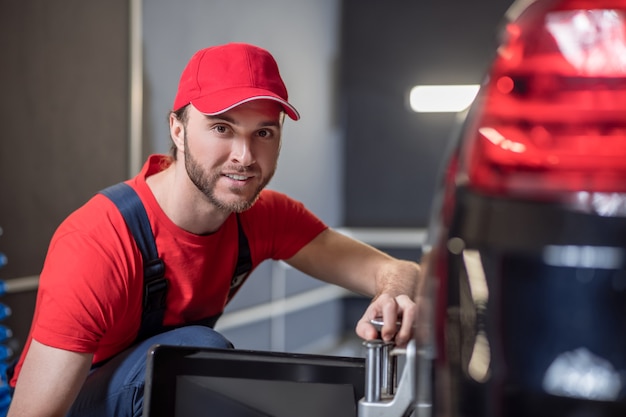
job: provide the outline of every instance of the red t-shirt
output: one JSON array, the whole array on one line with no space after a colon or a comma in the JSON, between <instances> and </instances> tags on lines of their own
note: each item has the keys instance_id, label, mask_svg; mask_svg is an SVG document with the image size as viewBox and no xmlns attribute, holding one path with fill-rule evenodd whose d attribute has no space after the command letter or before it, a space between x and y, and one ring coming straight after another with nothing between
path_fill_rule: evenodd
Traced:
<instances>
[{"instance_id":1,"label":"red t-shirt","mask_svg":"<svg viewBox=\"0 0 626 417\"><path fill-rule=\"evenodd\" d=\"M41 275L31 332L11 382L13 386L32 337L45 345L72 351L94 354L94 363L107 359L129 346L135 339L140 325L142 308L143 278L141 254L118 209L107 197L98 194L69 216L58 228L51 241ZM229 217L217 232L207 235L195 235L177 227L161 209L145 181L147 177L163 169L169 161L166 156L152 155L139 174L128 182L138 193L146 209L156 241L159 255L165 264L165 275L169 281L164 326L176 325L212 316L222 312L225 306L238 254L238 229L235 213ZM248 210L239 215L243 229L248 239L254 268L267 259L288 259L325 229L326 225L300 203L276 191L264 190L255 204Z\"/></svg>"}]
</instances>

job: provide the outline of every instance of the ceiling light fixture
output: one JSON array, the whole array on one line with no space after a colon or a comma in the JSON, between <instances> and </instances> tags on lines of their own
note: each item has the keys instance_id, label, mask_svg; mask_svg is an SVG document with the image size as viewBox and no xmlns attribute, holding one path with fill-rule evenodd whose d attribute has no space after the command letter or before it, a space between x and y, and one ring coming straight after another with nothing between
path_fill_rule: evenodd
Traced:
<instances>
[{"instance_id":1,"label":"ceiling light fixture","mask_svg":"<svg viewBox=\"0 0 626 417\"><path fill-rule=\"evenodd\" d=\"M419 113L446 112L460 112L468 108L475 98L479 89L479 85L420 85L412 88L409 95L409 103L412 110Z\"/></svg>"}]
</instances>

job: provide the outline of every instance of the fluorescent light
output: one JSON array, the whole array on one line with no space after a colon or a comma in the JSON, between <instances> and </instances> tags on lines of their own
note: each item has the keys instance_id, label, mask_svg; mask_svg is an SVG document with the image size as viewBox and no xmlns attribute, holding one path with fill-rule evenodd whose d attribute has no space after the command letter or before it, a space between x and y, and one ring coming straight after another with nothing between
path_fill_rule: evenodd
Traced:
<instances>
[{"instance_id":1,"label":"fluorescent light","mask_svg":"<svg viewBox=\"0 0 626 417\"><path fill-rule=\"evenodd\" d=\"M409 96L410 106L413 111L418 112L459 112L465 110L473 101L477 94L479 89L479 85L420 85L412 88Z\"/></svg>"}]
</instances>

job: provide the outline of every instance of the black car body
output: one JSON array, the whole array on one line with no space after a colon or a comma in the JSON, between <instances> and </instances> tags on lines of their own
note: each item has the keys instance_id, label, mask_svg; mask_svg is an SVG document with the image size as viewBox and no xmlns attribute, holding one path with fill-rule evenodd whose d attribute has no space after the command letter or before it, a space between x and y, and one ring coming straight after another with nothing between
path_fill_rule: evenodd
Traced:
<instances>
[{"instance_id":1,"label":"black car body","mask_svg":"<svg viewBox=\"0 0 626 417\"><path fill-rule=\"evenodd\" d=\"M500 45L479 93L455 139L443 172L440 192L434 206L429 245L423 260L428 284L424 297L434 300L433 416L444 417L557 417L626 416L626 0L539 0L514 3L502 27Z\"/></svg>"}]
</instances>

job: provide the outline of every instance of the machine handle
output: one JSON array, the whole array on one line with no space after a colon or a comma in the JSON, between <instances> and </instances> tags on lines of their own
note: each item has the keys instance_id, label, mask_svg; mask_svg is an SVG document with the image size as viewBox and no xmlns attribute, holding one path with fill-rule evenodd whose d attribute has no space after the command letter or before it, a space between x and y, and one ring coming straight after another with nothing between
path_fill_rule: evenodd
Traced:
<instances>
[{"instance_id":1,"label":"machine handle","mask_svg":"<svg viewBox=\"0 0 626 417\"><path fill-rule=\"evenodd\" d=\"M431 355L429 349L422 349L418 353L415 340L411 340L405 349L396 349L394 342L385 342L379 337L378 339L370 340L364 342L367 352L365 365L366 373L365 396L359 401L358 410L358 417L407 417L416 410L415 417L430 417L431 412L429 393L430 383L429 379ZM401 379L397 383L397 359L400 354L406 356ZM380 333L382 327L382 317L370 321ZM420 386L420 391L418 391L418 378Z\"/></svg>"}]
</instances>

